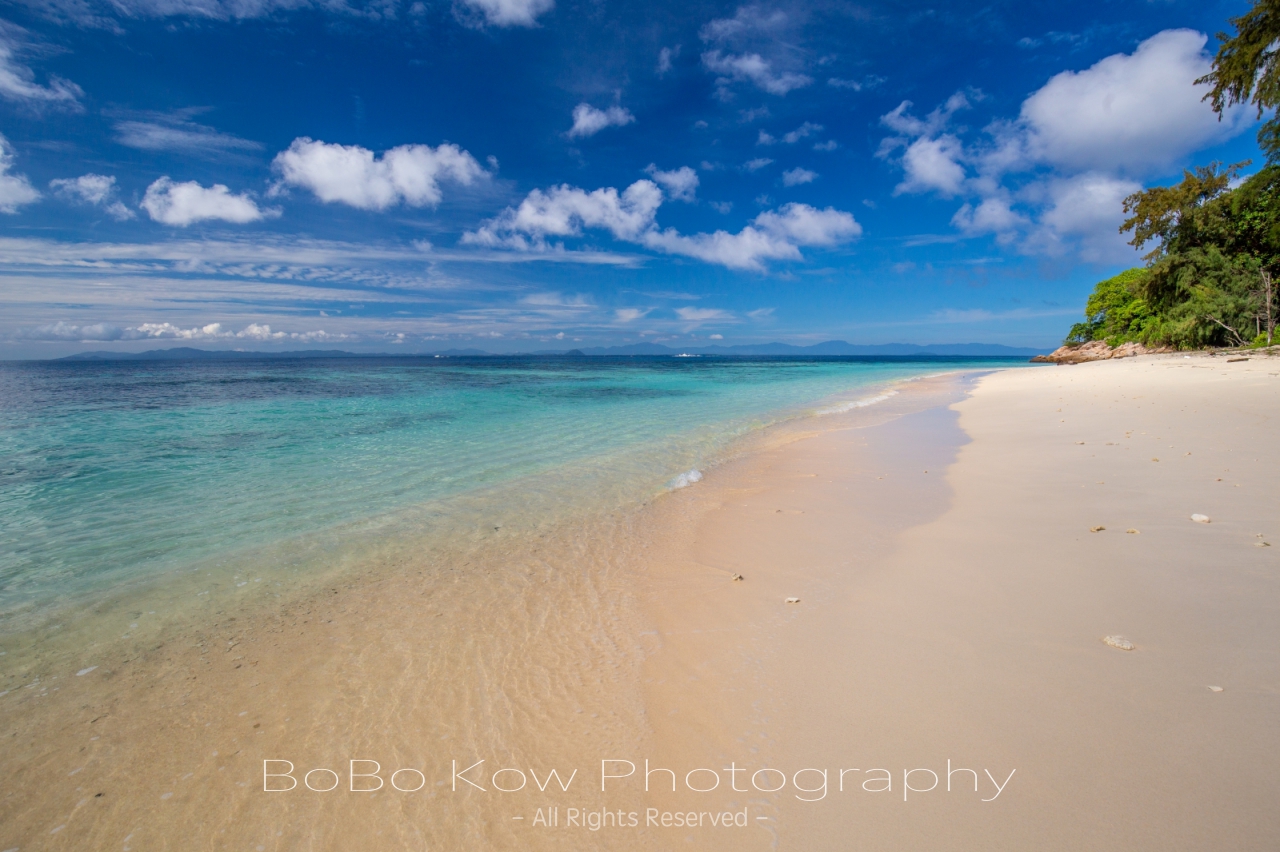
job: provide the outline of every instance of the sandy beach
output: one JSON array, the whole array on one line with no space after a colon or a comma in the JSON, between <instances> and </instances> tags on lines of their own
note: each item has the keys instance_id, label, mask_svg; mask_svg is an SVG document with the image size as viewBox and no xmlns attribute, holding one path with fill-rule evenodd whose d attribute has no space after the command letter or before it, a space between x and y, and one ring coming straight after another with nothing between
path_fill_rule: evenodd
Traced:
<instances>
[{"instance_id":1,"label":"sandy beach","mask_svg":"<svg viewBox=\"0 0 1280 852\"><path fill-rule=\"evenodd\" d=\"M693 486L669 493L626 517L606 512L565 527L488 538L463 555L390 550L378 566L257 611L222 610L198 629L188 624L103 650L97 671L82 674L52 640L15 646L0 665L0 761L10 779L0 797L0 850L19 849L1018 849L1273 849L1280 840L1280 541L1275 424L1280 413L1280 361L1172 355L901 382L883 402L773 429Z\"/></svg>"},{"instance_id":2,"label":"sandy beach","mask_svg":"<svg viewBox=\"0 0 1280 852\"><path fill-rule=\"evenodd\" d=\"M740 584L682 583L673 572L653 610L668 629L664 656L651 661L651 713L671 761L715 742L723 761L830 770L826 798L788 788L763 806L779 849L965 849L1268 849L1280 838L1274 802L1280 783L1274 760L1280 753L1280 555L1277 551L1274 426L1280 407L1280 364L1273 360L1167 356L987 375L962 402L918 411L873 428L823 434L751 460L710 498L682 550L688 560L747 577ZM1105 645L1107 635L1129 639L1131 651ZM799 783L817 788L821 776L808 772Z\"/></svg>"}]
</instances>

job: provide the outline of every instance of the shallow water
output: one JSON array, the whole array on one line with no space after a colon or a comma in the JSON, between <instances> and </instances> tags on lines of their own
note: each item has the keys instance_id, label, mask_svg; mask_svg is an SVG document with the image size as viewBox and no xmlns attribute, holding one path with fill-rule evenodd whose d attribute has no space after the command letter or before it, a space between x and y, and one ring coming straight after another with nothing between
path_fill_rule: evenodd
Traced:
<instances>
[{"instance_id":1,"label":"shallow water","mask_svg":"<svg viewBox=\"0 0 1280 852\"><path fill-rule=\"evenodd\" d=\"M956 368L1009 364L994 360L790 359L363 358L324 360L125 362L12 362L0 365L0 613L39 610L50 603L236 555L256 554L258 571L286 560L281 543L328 540L326 546L348 545L362 534L390 532L389 519L411 517L415 536L445 529L444 515L462 505L486 523L532 509L565 517L580 508L631 504L661 490L698 481L691 473L714 463L734 438L781 419L838 411L889 381Z\"/></svg>"}]
</instances>

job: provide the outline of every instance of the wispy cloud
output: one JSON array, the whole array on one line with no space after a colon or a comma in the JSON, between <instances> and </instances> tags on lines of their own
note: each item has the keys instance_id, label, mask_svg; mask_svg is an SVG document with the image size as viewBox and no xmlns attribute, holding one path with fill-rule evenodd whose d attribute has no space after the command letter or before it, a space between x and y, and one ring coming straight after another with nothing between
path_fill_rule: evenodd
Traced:
<instances>
[{"instance_id":1,"label":"wispy cloud","mask_svg":"<svg viewBox=\"0 0 1280 852\"><path fill-rule=\"evenodd\" d=\"M186 109L168 113L152 112L132 115L118 120L114 126L117 143L144 151L164 151L200 155L213 155L261 150L264 146L260 143L216 130L212 127L192 121L193 117L206 111L202 109Z\"/></svg>"}]
</instances>

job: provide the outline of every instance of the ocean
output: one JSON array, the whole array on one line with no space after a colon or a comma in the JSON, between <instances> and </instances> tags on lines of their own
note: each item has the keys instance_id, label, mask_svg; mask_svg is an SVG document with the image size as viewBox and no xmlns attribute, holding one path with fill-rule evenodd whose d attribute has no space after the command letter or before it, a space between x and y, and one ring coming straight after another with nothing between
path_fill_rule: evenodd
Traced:
<instances>
[{"instance_id":1,"label":"ocean","mask_svg":"<svg viewBox=\"0 0 1280 852\"><path fill-rule=\"evenodd\" d=\"M358 561L359 549L399 536L460 535L571 517L574 512L635 505L673 488L694 485L744 437L777 423L873 403L896 381L958 369L1005 367L1024 362L992 359L758 358L371 357L293 360L102 362L9 362L0 364L0 615L33 614L125 586L222 565L241 587L283 570L297 575L329 558Z\"/></svg>"}]
</instances>

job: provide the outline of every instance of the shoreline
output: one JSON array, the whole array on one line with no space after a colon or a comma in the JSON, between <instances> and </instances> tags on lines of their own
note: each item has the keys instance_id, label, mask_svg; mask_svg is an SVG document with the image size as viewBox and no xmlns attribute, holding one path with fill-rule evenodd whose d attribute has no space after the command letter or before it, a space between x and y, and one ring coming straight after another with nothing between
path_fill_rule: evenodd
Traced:
<instances>
[{"instance_id":1,"label":"shoreline","mask_svg":"<svg viewBox=\"0 0 1280 852\"><path fill-rule=\"evenodd\" d=\"M467 572L430 573L414 563L304 599L251 625L230 617L184 642L140 649L135 668L46 683L0 709L12 789L0 803L0 847L112 848L130 835L135 848L342 848L377 837L390 848L659 849L691 839L697 848L845 848L852 831L873 848L1046 848L1044 837L1087 837L1089 849L1262 848L1280 829L1263 802L1278 790L1265 761L1278 755L1272 703L1278 688L1275 548L1256 547L1241 525L1274 523L1276 502L1253 474L1212 499L1189 492L1190 475L1251 435L1266 435L1265 418L1280 414L1277 368L1253 361L1220 381L1223 365L1175 356L903 381L897 395L876 405L773 429L697 483L639 507L550 532L519 559L497 546ZM263 794L260 759L289 759L301 769L369 758L425 773L421 793ZM750 812L748 833L673 826L612 833L533 831L535 806L595 812ZM451 790L450 760L496 767L581 769L573 793ZM629 779L601 795L595 764L602 756L686 771L708 767L732 790L646 794ZM904 770L938 771L949 759L975 771L983 796L902 799ZM1170 443L1195 442L1192 456L1138 464L1149 420ZM765 793L727 766L789 770L791 786ZM793 773L806 768L830 772L825 799L806 803ZM1206 502L1212 525L1194 524L1168 506L1190 496ZM890 767L890 796L875 792L867 768ZM1101 637L1122 631L1135 643L1132 653L1105 646ZM1082 835L1080 813L1101 815ZM1275 470L1270 446L1257 464Z\"/></svg>"},{"instance_id":2,"label":"shoreline","mask_svg":"<svg viewBox=\"0 0 1280 852\"><path fill-rule=\"evenodd\" d=\"M649 634L635 601L634 579L652 506L701 492L695 488L665 490L633 507L613 506L512 532L460 536L453 550L406 539L354 572L333 567L322 586L313 576L247 608L227 576L223 598L192 598L212 581L195 574L158 587L168 601L203 600L202 610L181 612L148 632L131 589L94 605L95 618L62 618L8 655L0 727L12 731L3 761L14 776L16 791L0 809L1 823L35 828L87 806L79 797L87 788L58 780L73 778L101 787L102 799L130 791L113 802L91 801L78 840L99 845L127 836L126 824L147 822L154 842L171 842L212 799L228 810L255 812L237 832L259 825L278 805L243 798L256 778L249 755L275 759L262 743L294 744L289 753L317 761L373 743L407 757L443 742L459 754L520 754L529 761L595 753L616 743L640 743L650 739L637 676ZM786 418L738 438L721 454L727 465L791 434L827 429L839 419L890 416L860 402L884 393L866 385L833 402L804 406ZM422 838L449 845L464 837L488 837L487 843L518 842L495 828L492 806L473 802L475 810L440 819ZM301 842L311 830L333 842L351 832L378 830L363 813L348 826L321 811L288 842ZM103 620L119 621L120 638L102 637ZM428 813L429 802L409 805L414 814ZM849 406L843 413L816 413L831 406ZM191 744L175 750L168 741L175 737Z\"/></svg>"}]
</instances>

